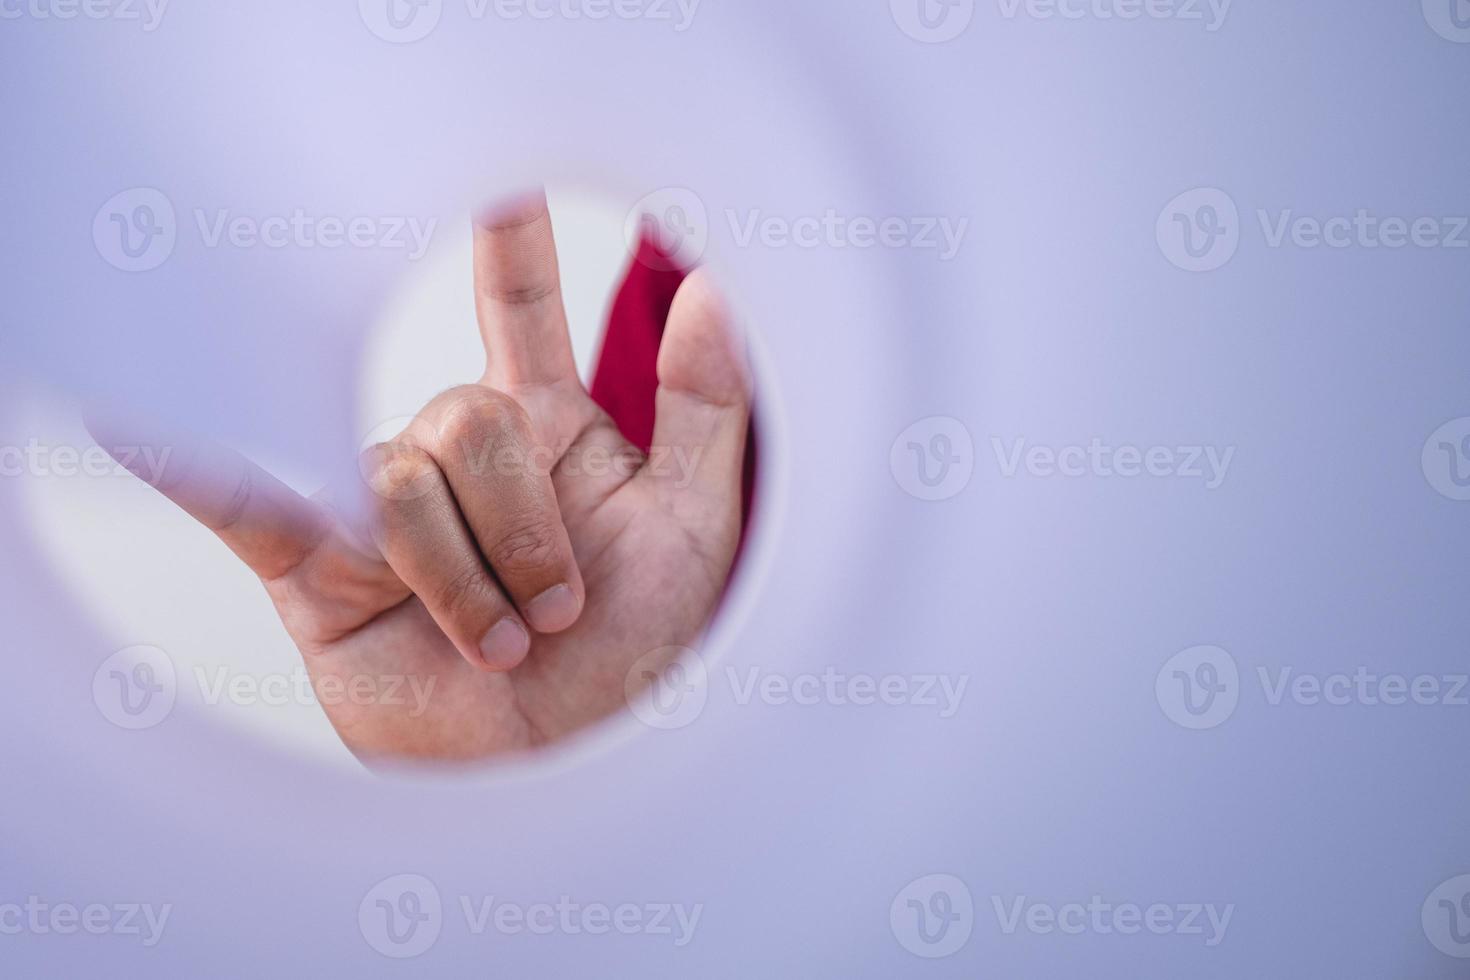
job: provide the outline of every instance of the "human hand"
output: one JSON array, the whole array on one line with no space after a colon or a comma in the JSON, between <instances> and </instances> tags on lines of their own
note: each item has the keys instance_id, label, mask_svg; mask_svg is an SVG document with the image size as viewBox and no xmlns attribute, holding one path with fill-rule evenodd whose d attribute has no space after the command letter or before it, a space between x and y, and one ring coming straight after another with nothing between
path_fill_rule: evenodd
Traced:
<instances>
[{"instance_id":1,"label":"human hand","mask_svg":"<svg viewBox=\"0 0 1470 980\"><path fill-rule=\"evenodd\" d=\"M654 672L701 637L723 593L740 538L742 472L751 401L748 367L727 310L702 271L689 276L675 298L660 350L654 451L647 459L588 396L576 372L561 296L555 244L544 197L537 195L476 224L474 288L488 364L481 381L436 397L400 437L363 455L371 505L367 518L345 518L326 493L306 500L239 454L214 444L175 445L170 465L149 482L210 529L261 578L319 693L330 679L341 689L361 677L432 680L426 706L320 698L339 736L363 760L472 760L548 744L616 711L625 701L625 680L636 663ZM88 425L114 456L128 441L95 418Z\"/></svg>"}]
</instances>

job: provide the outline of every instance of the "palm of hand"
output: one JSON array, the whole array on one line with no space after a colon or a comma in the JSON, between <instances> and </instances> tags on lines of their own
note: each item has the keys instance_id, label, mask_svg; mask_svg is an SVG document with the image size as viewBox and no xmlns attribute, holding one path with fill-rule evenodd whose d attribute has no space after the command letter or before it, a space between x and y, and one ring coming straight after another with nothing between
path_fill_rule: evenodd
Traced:
<instances>
[{"instance_id":1,"label":"palm of hand","mask_svg":"<svg viewBox=\"0 0 1470 980\"><path fill-rule=\"evenodd\" d=\"M389 575L379 579L381 591L354 612L365 624L306 658L314 677L334 676L344 688L355 677L407 676L434 687L421 704L405 694L399 705L323 703L332 721L349 745L369 756L381 754L438 759L471 759L544 745L621 709L634 665L656 671L673 658L678 648L694 645L721 597L739 532L738 513L723 515L724 526L692 532L677 521L673 506L655 483L632 479L567 477L555 481L567 530L586 584L587 602L576 624L562 633L533 636L530 653L520 665L504 673L486 673L463 658L417 596L402 597L402 587ZM587 455L596 446L617 444L617 452L638 453L604 416L595 432L568 452ZM367 593L382 570L369 566L370 572L353 586ZM275 597L289 622L290 592Z\"/></svg>"}]
</instances>

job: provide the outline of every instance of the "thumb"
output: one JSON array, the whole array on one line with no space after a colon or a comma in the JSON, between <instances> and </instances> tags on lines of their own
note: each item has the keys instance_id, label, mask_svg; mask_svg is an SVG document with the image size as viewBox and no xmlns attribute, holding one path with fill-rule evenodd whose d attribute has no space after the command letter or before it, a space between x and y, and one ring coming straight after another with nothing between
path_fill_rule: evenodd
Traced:
<instances>
[{"instance_id":1,"label":"thumb","mask_svg":"<svg viewBox=\"0 0 1470 980\"><path fill-rule=\"evenodd\" d=\"M672 490L684 491L705 502L704 513L710 505L738 519L742 477L752 395L752 380L744 342L729 308L706 270L696 270L685 280L674 298L657 362L658 387L653 451L648 469Z\"/></svg>"}]
</instances>

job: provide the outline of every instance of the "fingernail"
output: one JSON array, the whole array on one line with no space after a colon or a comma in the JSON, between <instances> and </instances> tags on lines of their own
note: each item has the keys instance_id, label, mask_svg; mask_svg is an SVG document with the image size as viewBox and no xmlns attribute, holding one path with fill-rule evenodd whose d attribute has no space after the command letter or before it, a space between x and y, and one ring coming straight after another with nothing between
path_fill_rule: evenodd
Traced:
<instances>
[{"instance_id":1,"label":"fingernail","mask_svg":"<svg viewBox=\"0 0 1470 980\"><path fill-rule=\"evenodd\" d=\"M554 633L567 629L576 621L581 611L581 603L571 588L564 583L547 590L530 602L526 609L526 615L535 631L542 633Z\"/></svg>"},{"instance_id":2,"label":"fingernail","mask_svg":"<svg viewBox=\"0 0 1470 980\"><path fill-rule=\"evenodd\" d=\"M490 629L480 644L480 652L487 666L497 670L509 670L520 664L529 651L530 639L525 629L515 620L510 617L501 620Z\"/></svg>"}]
</instances>

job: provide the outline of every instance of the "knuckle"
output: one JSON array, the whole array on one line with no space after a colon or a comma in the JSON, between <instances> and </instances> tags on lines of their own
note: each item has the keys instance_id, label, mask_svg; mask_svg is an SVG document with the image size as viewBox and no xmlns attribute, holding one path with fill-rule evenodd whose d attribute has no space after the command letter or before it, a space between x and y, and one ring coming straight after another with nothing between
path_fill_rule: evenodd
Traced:
<instances>
[{"instance_id":1,"label":"knuckle","mask_svg":"<svg viewBox=\"0 0 1470 980\"><path fill-rule=\"evenodd\" d=\"M435 467L433 460L426 452L411 444L396 442L375 447L364 454L363 469L371 488L382 497L394 500L410 498L422 492Z\"/></svg>"},{"instance_id":2,"label":"knuckle","mask_svg":"<svg viewBox=\"0 0 1470 980\"><path fill-rule=\"evenodd\" d=\"M507 394L478 386L467 386L451 390L437 408L438 422L436 437L439 456L463 464L472 472L482 475L491 468L518 471L531 441L531 420L523 407Z\"/></svg>"},{"instance_id":3,"label":"knuckle","mask_svg":"<svg viewBox=\"0 0 1470 980\"><path fill-rule=\"evenodd\" d=\"M510 395L480 386L461 386L446 393L440 416L438 430L440 438L452 441L464 439L492 438L497 439L522 436L529 428L529 419L522 407Z\"/></svg>"},{"instance_id":4,"label":"knuckle","mask_svg":"<svg viewBox=\"0 0 1470 980\"><path fill-rule=\"evenodd\" d=\"M487 554L493 567L502 572L508 573L527 572L542 568L552 563L558 558L560 550L558 529L545 519L537 518L521 522L513 526L509 532L501 535L490 547Z\"/></svg>"}]
</instances>

